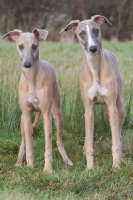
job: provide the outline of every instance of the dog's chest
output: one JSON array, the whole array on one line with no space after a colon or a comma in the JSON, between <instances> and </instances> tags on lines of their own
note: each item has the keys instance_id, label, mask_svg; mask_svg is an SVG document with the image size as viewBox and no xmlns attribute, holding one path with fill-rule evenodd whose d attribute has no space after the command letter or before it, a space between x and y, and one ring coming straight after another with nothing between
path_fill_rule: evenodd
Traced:
<instances>
[{"instance_id":1,"label":"dog's chest","mask_svg":"<svg viewBox=\"0 0 133 200\"><path fill-rule=\"evenodd\" d=\"M100 86L98 82L94 82L93 86L90 88L89 87L88 93L88 97L93 100L96 102L94 103L104 103L103 97L106 96L107 96L108 91L103 87Z\"/></svg>"},{"instance_id":2,"label":"dog's chest","mask_svg":"<svg viewBox=\"0 0 133 200\"><path fill-rule=\"evenodd\" d=\"M104 103L104 100L103 98L105 95L106 97L108 92L106 88L102 87L99 83L100 81L99 72L100 68L99 70L99 65L94 62L94 59L90 60L92 59L91 58L90 54L86 54L87 62L88 66L93 78L93 84L91 88L89 88L88 93L88 97L94 101L96 103ZM93 60L93 62L91 61Z\"/></svg>"},{"instance_id":3,"label":"dog's chest","mask_svg":"<svg viewBox=\"0 0 133 200\"><path fill-rule=\"evenodd\" d=\"M33 93L29 93L28 97L25 101L26 105L26 108L30 111L40 111L39 106L39 102L40 104L39 98Z\"/></svg>"}]
</instances>

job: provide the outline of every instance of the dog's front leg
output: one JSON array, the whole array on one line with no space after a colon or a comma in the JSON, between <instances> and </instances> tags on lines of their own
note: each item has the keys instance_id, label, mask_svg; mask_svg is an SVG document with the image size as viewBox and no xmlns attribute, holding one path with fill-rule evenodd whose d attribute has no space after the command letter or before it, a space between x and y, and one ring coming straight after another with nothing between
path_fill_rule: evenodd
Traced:
<instances>
[{"instance_id":1,"label":"dog's front leg","mask_svg":"<svg viewBox=\"0 0 133 200\"><path fill-rule=\"evenodd\" d=\"M21 116L21 121L20 125L21 129L22 140L19 151L18 156L18 158L15 164L16 167L17 165L17 167L22 165L22 163L25 151L25 134L24 129L23 116Z\"/></svg>"},{"instance_id":2,"label":"dog's front leg","mask_svg":"<svg viewBox=\"0 0 133 200\"><path fill-rule=\"evenodd\" d=\"M25 138L26 152L26 156L27 166L32 167L33 167L33 160L32 145L32 135L33 131L31 118L31 114L30 112L28 113L22 114L23 123L24 127Z\"/></svg>"},{"instance_id":3,"label":"dog's front leg","mask_svg":"<svg viewBox=\"0 0 133 200\"><path fill-rule=\"evenodd\" d=\"M43 116L44 120L44 125L45 141L45 155L44 153L45 159L44 172L48 173L52 173L52 166L51 168L52 162L52 127L51 116L50 112L46 112Z\"/></svg>"},{"instance_id":4,"label":"dog's front leg","mask_svg":"<svg viewBox=\"0 0 133 200\"><path fill-rule=\"evenodd\" d=\"M94 112L93 107L94 107L93 105L89 105L86 109L85 107L85 143L84 147L85 145L85 149L87 164L87 169L90 170L93 168L93 139L94 123Z\"/></svg>"},{"instance_id":5,"label":"dog's front leg","mask_svg":"<svg viewBox=\"0 0 133 200\"><path fill-rule=\"evenodd\" d=\"M119 166L120 162L121 152L121 144L119 134L118 116L118 112L115 104L110 104L112 105L108 105L108 108L110 123L112 135L112 146L113 162L113 167L117 168L121 168Z\"/></svg>"}]
</instances>

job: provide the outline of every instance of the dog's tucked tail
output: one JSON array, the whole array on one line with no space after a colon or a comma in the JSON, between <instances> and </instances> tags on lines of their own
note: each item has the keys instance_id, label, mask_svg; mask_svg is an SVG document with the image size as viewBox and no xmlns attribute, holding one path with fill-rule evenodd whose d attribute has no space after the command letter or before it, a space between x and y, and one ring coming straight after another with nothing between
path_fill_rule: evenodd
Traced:
<instances>
[{"instance_id":1,"label":"dog's tucked tail","mask_svg":"<svg viewBox=\"0 0 133 200\"><path fill-rule=\"evenodd\" d=\"M35 118L33 123L32 126L34 129L38 123L40 116L41 113L40 112L36 112Z\"/></svg>"}]
</instances>

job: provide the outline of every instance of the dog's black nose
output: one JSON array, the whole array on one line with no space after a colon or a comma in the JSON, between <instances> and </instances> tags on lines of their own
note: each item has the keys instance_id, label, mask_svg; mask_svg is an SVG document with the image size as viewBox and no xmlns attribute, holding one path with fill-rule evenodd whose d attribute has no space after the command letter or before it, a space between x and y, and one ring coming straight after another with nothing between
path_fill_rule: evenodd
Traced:
<instances>
[{"instance_id":1,"label":"dog's black nose","mask_svg":"<svg viewBox=\"0 0 133 200\"><path fill-rule=\"evenodd\" d=\"M24 67L29 68L31 67L31 63L29 62L25 62L24 65Z\"/></svg>"},{"instance_id":2,"label":"dog's black nose","mask_svg":"<svg viewBox=\"0 0 133 200\"><path fill-rule=\"evenodd\" d=\"M97 51L97 47L95 46L90 46L89 48L90 52L95 53Z\"/></svg>"}]
</instances>

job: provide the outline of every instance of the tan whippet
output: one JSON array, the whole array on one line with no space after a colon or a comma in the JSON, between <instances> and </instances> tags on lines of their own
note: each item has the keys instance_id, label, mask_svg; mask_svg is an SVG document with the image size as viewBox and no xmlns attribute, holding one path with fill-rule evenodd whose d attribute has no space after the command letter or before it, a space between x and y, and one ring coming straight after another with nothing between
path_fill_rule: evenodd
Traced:
<instances>
[{"instance_id":1,"label":"tan whippet","mask_svg":"<svg viewBox=\"0 0 133 200\"><path fill-rule=\"evenodd\" d=\"M94 105L98 103L105 103L104 110L104 114L106 121L110 120L110 124L112 133L112 143L113 165L115 168L119 168L121 153L121 146L122 148L121 139L121 130L124 119L124 108L123 85L123 81L121 73L119 72L118 65L114 56L110 51L102 48L100 26L105 23L112 24L104 16L96 15L87 20L83 21L75 20L70 22L61 32L70 30L76 34L79 41L81 45L84 55L84 65L81 72L80 79L80 84L81 96L82 100L85 110L85 141L84 148L86 156L87 164L87 169L93 169L93 142L94 120Z\"/></svg>"},{"instance_id":2,"label":"tan whippet","mask_svg":"<svg viewBox=\"0 0 133 200\"><path fill-rule=\"evenodd\" d=\"M64 162L69 165L73 165L72 161L68 157L65 151L64 146L62 141L63 121L62 114L60 108L60 98L56 79L55 72L51 64L44 60L40 60L39 55L39 40L46 40L48 33L48 31L40 29L33 29L32 33L24 33L20 30L16 29L15 30L8 32L3 38L8 36L16 41L17 49L21 58L22 72L19 85L19 102L22 113L21 122L22 143L21 143L17 161L15 166L21 166L25 150L26 148L26 156L27 166L33 167L32 139L33 126L34 128L36 121L32 127L32 122L31 117L33 112L41 112L43 117L44 122L45 142L45 160L44 171L49 173L53 172L51 167L52 163L52 136L51 111L54 118L55 124L57 131L57 145ZM39 114L38 114L36 119L39 118Z\"/></svg>"}]
</instances>

